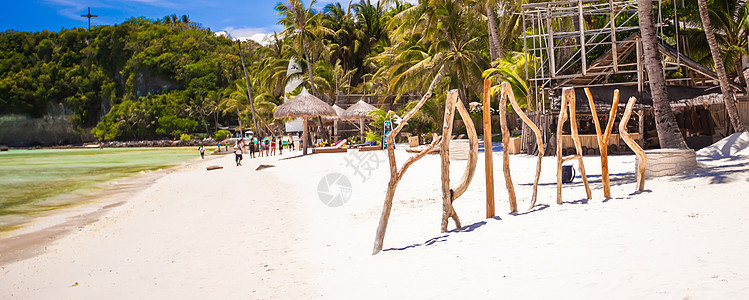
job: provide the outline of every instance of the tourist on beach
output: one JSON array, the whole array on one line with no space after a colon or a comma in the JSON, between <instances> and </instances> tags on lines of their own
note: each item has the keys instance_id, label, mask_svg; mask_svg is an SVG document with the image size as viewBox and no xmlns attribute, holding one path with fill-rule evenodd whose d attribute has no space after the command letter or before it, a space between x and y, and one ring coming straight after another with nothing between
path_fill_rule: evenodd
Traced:
<instances>
[{"instance_id":1,"label":"tourist on beach","mask_svg":"<svg viewBox=\"0 0 749 300\"><path fill-rule=\"evenodd\" d=\"M295 150L294 147L294 140L292 135L289 135L289 149L291 150Z\"/></svg>"},{"instance_id":2,"label":"tourist on beach","mask_svg":"<svg viewBox=\"0 0 749 300\"><path fill-rule=\"evenodd\" d=\"M271 155L275 155L276 153L276 139L274 136L271 140L270 145L271 150L270 148Z\"/></svg>"},{"instance_id":3,"label":"tourist on beach","mask_svg":"<svg viewBox=\"0 0 749 300\"><path fill-rule=\"evenodd\" d=\"M266 157L270 156L270 142L269 140L265 140L264 143L265 155Z\"/></svg>"},{"instance_id":4,"label":"tourist on beach","mask_svg":"<svg viewBox=\"0 0 749 300\"><path fill-rule=\"evenodd\" d=\"M251 154L250 158L255 158L255 146L254 139L251 139L249 142L249 144L250 156Z\"/></svg>"},{"instance_id":5,"label":"tourist on beach","mask_svg":"<svg viewBox=\"0 0 749 300\"><path fill-rule=\"evenodd\" d=\"M243 153L241 144L241 140L237 142L234 147L235 157L236 164L237 166L241 166L242 154Z\"/></svg>"},{"instance_id":6,"label":"tourist on beach","mask_svg":"<svg viewBox=\"0 0 749 300\"><path fill-rule=\"evenodd\" d=\"M264 151L264 146L262 140L258 141L257 142L258 152L258 156L261 157L263 157Z\"/></svg>"},{"instance_id":7,"label":"tourist on beach","mask_svg":"<svg viewBox=\"0 0 749 300\"><path fill-rule=\"evenodd\" d=\"M204 155L205 151L204 147L201 145L200 145L198 150L199 150L201 157L201 159L204 159Z\"/></svg>"},{"instance_id":8,"label":"tourist on beach","mask_svg":"<svg viewBox=\"0 0 749 300\"><path fill-rule=\"evenodd\" d=\"M284 145L283 141L283 137L281 137L280 139L279 137L278 145L279 155L282 155L283 143Z\"/></svg>"}]
</instances>

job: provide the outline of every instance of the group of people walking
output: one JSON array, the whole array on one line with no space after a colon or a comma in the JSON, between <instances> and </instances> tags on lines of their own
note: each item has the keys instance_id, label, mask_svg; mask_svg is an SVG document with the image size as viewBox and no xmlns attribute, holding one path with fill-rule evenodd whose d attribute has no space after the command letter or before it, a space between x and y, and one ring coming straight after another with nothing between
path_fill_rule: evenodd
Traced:
<instances>
[{"instance_id":1,"label":"group of people walking","mask_svg":"<svg viewBox=\"0 0 749 300\"><path fill-rule=\"evenodd\" d=\"M284 147L288 150L294 150L294 140L290 137L286 140L280 137L279 138L273 137L271 139L259 140L255 138L250 139L246 145L243 139L240 139L234 146L235 159L237 166L241 166L241 161L242 161L245 148L249 149L250 158L269 156L276 156L276 149L278 152L278 156L282 154Z\"/></svg>"},{"instance_id":2,"label":"group of people walking","mask_svg":"<svg viewBox=\"0 0 749 300\"><path fill-rule=\"evenodd\" d=\"M256 138L250 138L246 143L244 138L240 138L233 146L233 151L235 155L235 161L237 166L241 166L241 164L245 150L249 150L250 158L269 156L282 155L284 148L288 151L296 149L293 137L289 135L287 138L279 137L273 137L269 139L259 140ZM227 148L226 151L228 151L228 142L219 142L218 145L218 150L220 153L222 144ZM202 158L204 158L205 152L205 147L201 145L198 149Z\"/></svg>"}]
</instances>

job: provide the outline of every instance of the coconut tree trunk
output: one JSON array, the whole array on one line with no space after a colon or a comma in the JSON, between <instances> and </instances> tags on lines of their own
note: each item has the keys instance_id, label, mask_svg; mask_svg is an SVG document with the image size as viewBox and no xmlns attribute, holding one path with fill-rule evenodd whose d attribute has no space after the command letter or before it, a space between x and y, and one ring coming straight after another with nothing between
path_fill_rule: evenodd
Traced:
<instances>
[{"instance_id":1,"label":"coconut tree trunk","mask_svg":"<svg viewBox=\"0 0 749 300\"><path fill-rule=\"evenodd\" d=\"M237 107L238 120L239 126L240 136L242 136L243 132L243 128L241 118L241 113L239 107Z\"/></svg>"},{"instance_id":2,"label":"coconut tree trunk","mask_svg":"<svg viewBox=\"0 0 749 300\"><path fill-rule=\"evenodd\" d=\"M698 4L700 16L710 49L711 55L713 59L718 77L722 93L725 106L728 113L731 124L736 132L747 131L740 118L734 99L734 91L730 85L723 61L720 55L720 49L715 37L714 31L709 18L706 0L698 0Z\"/></svg>"},{"instance_id":3,"label":"coconut tree trunk","mask_svg":"<svg viewBox=\"0 0 749 300\"><path fill-rule=\"evenodd\" d=\"M312 95L317 96L316 88L314 82L312 66L313 64L308 51L307 46L304 40L302 40L302 45L304 52L305 58L307 62L308 72L310 84Z\"/></svg>"},{"instance_id":4,"label":"coconut tree trunk","mask_svg":"<svg viewBox=\"0 0 749 300\"><path fill-rule=\"evenodd\" d=\"M485 5L487 20L489 43L490 57L492 61L494 61L503 57L503 55L501 47L501 43L499 39L498 28L496 18L495 6L491 4L491 1L487 1L486 5Z\"/></svg>"},{"instance_id":5,"label":"coconut tree trunk","mask_svg":"<svg viewBox=\"0 0 749 300\"><path fill-rule=\"evenodd\" d=\"M245 75L245 81L247 90L248 98L253 115L253 126L254 124L253 134L256 135L259 133L258 120L257 122L258 117L257 113L255 109L250 86L248 74L243 57L243 52L241 46L241 41L237 40L238 47L241 61L243 70ZM242 126L240 120L240 131ZM243 132L241 135L243 136Z\"/></svg>"},{"instance_id":6,"label":"coconut tree trunk","mask_svg":"<svg viewBox=\"0 0 749 300\"><path fill-rule=\"evenodd\" d=\"M658 56L657 41L653 18L652 3L648 0L638 0L639 25L642 37L642 45L645 68L648 74L649 86L652 98L657 132L659 139L662 148L688 148L683 138L676 122L675 117L669 103L662 66Z\"/></svg>"}]
</instances>

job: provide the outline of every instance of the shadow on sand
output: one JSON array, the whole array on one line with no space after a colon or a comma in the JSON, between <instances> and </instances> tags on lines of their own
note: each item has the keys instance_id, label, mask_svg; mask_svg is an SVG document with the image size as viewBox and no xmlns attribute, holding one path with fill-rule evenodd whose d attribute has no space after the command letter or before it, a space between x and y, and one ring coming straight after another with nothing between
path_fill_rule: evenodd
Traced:
<instances>
[{"instance_id":1,"label":"shadow on sand","mask_svg":"<svg viewBox=\"0 0 749 300\"><path fill-rule=\"evenodd\" d=\"M451 235L455 234L471 232L487 224L487 221L493 220L498 221L502 219L498 215L488 220L481 221L465 226L448 231L447 233L430 239L422 243L417 244L413 244L408 246L397 248L391 248L385 249L382 251L400 251L415 248L429 246L446 241Z\"/></svg>"},{"instance_id":2,"label":"shadow on sand","mask_svg":"<svg viewBox=\"0 0 749 300\"><path fill-rule=\"evenodd\" d=\"M541 211L550 207L548 204L538 204L531 210L524 212L516 212L510 213L510 215L515 216L520 216L536 212Z\"/></svg>"}]
</instances>

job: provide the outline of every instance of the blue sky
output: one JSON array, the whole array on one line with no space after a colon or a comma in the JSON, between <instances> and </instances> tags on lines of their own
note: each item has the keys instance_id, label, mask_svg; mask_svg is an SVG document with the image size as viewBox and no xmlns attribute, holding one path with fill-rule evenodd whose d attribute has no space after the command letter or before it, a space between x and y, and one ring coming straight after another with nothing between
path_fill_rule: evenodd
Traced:
<instances>
[{"instance_id":1,"label":"blue sky","mask_svg":"<svg viewBox=\"0 0 749 300\"><path fill-rule=\"evenodd\" d=\"M92 19L92 26L119 24L131 17L145 17L151 19L162 18L167 15L188 15L192 21L200 23L215 32L226 31L234 38L251 38L260 42L264 34L282 30L282 26L276 25L279 18L274 8L278 0L232 0L226 1L192 0L54 0L3 0L4 12L0 18L0 30L33 31L59 31L64 28L87 27L87 19L79 16L87 13L87 9L90 5L92 14L100 16ZM320 0L314 7L320 9L326 4L339 1L329 0ZM304 1L306 5L311 1Z\"/></svg>"}]
</instances>

